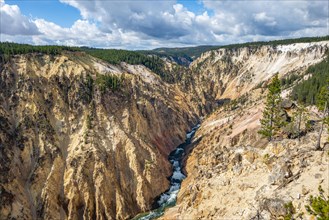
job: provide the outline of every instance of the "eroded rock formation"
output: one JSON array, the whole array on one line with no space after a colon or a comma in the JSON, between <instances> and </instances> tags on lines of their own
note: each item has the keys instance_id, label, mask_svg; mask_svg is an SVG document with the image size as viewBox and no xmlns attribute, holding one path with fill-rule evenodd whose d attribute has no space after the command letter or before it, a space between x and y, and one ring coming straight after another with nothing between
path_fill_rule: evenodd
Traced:
<instances>
[{"instance_id":1,"label":"eroded rock formation","mask_svg":"<svg viewBox=\"0 0 329 220\"><path fill-rule=\"evenodd\" d=\"M305 195L317 188L318 180L327 180L322 173L327 171L324 165L328 161L322 153L300 155L299 146L291 140L277 144L269 144L257 135L262 107L263 93L258 89L250 91L258 85L266 83L277 71L281 76L294 72L302 72L310 65L321 61L328 48L329 41L273 47L267 46L253 48L223 49L207 52L195 61L176 84L167 84L158 76L143 66L125 64L111 65L81 53L68 53L56 56L38 54L18 55L0 66L0 208L0 219L128 219L143 211L149 210L156 197L168 187L168 177L171 171L167 156L176 146L184 141L186 131L196 123L201 113L207 113L214 109L220 100L237 98L249 93L242 108L215 112L205 119L196 135L191 154L186 163L187 178L183 183L177 207L169 210L164 218L179 217L183 218L253 217L265 206L263 216L274 208L283 205L272 201L274 189L282 184L287 172L290 179L302 169L300 180L307 179L312 171L318 174L314 183L307 183L282 190L280 194L294 196L303 186ZM120 78L120 87L102 89L98 80L100 75L112 75ZM301 143L306 152L310 146L308 140L314 136L311 132ZM279 161L292 161L281 167ZM248 203L257 200L263 203ZM280 201L286 201L284 195ZM246 204L243 207L235 204Z\"/></svg>"},{"instance_id":2,"label":"eroded rock formation","mask_svg":"<svg viewBox=\"0 0 329 220\"><path fill-rule=\"evenodd\" d=\"M60 56L26 55L16 56L1 68L0 108L1 172L1 219L13 218L20 219L91 219L126 219L142 211L150 209L154 198L167 189L171 170L167 157L171 150L183 141L188 128L196 122L197 116L183 93L176 86L163 83L159 77L142 66L133 66L125 64L118 66L109 65L83 54L69 54ZM113 74L123 78L122 85L116 90L107 89L101 92L97 84L97 77L102 74Z\"/></svg>"},{"instance_id":3,"label":"eroded rock formation","mask_svg":"<svg viewBox=\"0 0 329 220\"><path fill-rule=\"evenodd\" d=\"M291 73L303 73L310 64L316 63L323 59L324 52L328 50L328 42L323 42L316 44L301 44L282 46L276 48L266 47L255 49L244 48L228 51L228 57L225 49L206 53L192 65L200 68L200 75L206 71L209 75L208 82L212 80L216 86L209 94L215 96L219 99L240 97L235 102L210 114L202 123L195 136L190 153L186 161L186 170L187 178L183 181L176 206L167 210L162 219L279 219L288 216L287 205L295 208L294 218L304 212L303 218L308 217L305 207L309 202L309 195L318 195L318 188L320 184L328 195L329 185L329 165L328 149L321 151L315 151L315 145L320 127L320 123L315 123L313 128L302 137L300 142L296 139L280 138L271 142L260 136L257 132L260 128L260 121L266 97L266 90L257 86L259 83L265 85L270 77L278 72L281 77ZM315 109L309 108L310 120L319 121L319 114ZM321 138L321 146L325 146L328 135L327 133ZM284 103L282 108L288 111L293 104ZM289 91L284 90L281 96L286 96ZM223 56L231 62L222 61ZM222 85L222 90L217 86Z\"/></svg>"}]
</instances>

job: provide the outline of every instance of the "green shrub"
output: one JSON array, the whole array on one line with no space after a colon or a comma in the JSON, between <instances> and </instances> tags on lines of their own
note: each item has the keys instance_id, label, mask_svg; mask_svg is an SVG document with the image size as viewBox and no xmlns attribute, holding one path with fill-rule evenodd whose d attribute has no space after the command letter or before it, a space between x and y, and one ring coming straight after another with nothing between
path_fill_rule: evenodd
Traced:
<instances>
[{"instance_id":1,"label":"green shrub","mask_svg":"<svg viewBox=\"0 0 329 220\"><path fill-rule=\"evenodd\" d=\"M86 100L88 104L89 103L92 101L93 95L93 91L94 81L90 74L87 74L83 82L84 82L85 90L83 96L85 100Z\"/></svg>"},{"instance_id":2,"label":"green shrub","mask_svg":"<svg viewBox=\"0 0 329 220\"><path fill-rule=\"evenodd\" d=\"M311 195L309 199L309 205L306 205L305 207L308 213L316 217L317 217L318 220L329 220L329 196L326 197L324 194L324 191L320 185L318 189L320 195L318 196L313 196Z\"/></svg>"},{"instance_id":3,"label":"green shrub","mask_svg":"<svg viewBox=\"0 0 329 220\"><path fill-rule=\"evenodd\" d=\"M87 129L89 130L92 129L92 116L89 114L88 113L86 120Z\"/></svg>"},{"instance_id":4,"label":"green shrub","mask_svg":"<svg viewBox=\"0 0 329 220\"><path fill-rule=\"evenodd\" d=\"M266 165L267 163L268 165L270 157L268 153L266 153L263 157L263 161Z\"/></svg>"},{"instance_id":5,"label":"green shrub","mask_svg":"<svg viewBox=\"0 0 329 220\"><path fill-rule=\"evenodd\" d=\"M281 79L281 85L283 89L289 88L295 81L301 79L302 76L300 76L294 73L290 74L282 78Z\"/></svg>"},{"instance_id":6,"label":"green shrub","mask_svg":"<svg viewBox=\"0 0 329 220\"><path fill-rule=\"evenodd\" d=\"M110 90L114 91L120 88L122 81L123 80L119 77L118 76L109 74L103 75L98 74L95 83L96 81L96 84L100 90L101 92L105 92L108 89L112 89Z\"/></svg>"},{"instance_id":7,"label":"green shrub","mask_svg":"<svg viewBox=\"0 0 329 220\"><path fill-rule=\"evenodd\" d=\"M284 205L284 206L286 210L286 215L284 216L284 220L289 220L293 219L293 214L297 213L296 212L294 207L291 201L287 203Z\"/></svg>"}]
</instances>

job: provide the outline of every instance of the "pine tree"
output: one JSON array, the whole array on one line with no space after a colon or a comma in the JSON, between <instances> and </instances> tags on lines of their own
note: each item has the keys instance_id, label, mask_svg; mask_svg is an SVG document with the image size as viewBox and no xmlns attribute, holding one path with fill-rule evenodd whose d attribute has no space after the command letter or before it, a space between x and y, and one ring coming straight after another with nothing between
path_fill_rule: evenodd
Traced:
<instances>
[{"instance_id":1,"label":"pine tree","mask_svg":"<svg viewBox=\"0 0 329 220\"><path fill-rule=\"evenodd\" d=\"M329 108L329 102L328 104L329 98L329 79L327 82L327 85L322 87L319 94L317 98L317 105L320 111L321 110L323 112L322 121L316 146L316 150L321 150L320 143L324 125L329 123L329 118L328 114Z\"/></svg>"},{"instance_id":2,"label":"pine tree","mask_svg":"<svg viewBox=\"0 0 329 220\"><path fill-rule=\"evenodd\" d=\"M265 137L266 137L271 141L274 135L278 132L279 128L283 126L283 123L280 116L281 109L280 107L282 100L280 96L281 90L281 84L277 74L275 75L268 87L268 92L265 105L265 108L263 112L263 118L260 120L261 124L261 130L257 133L259 133Z\"/></svg>"},{"instance_id":3,"label":"pine tree","mask_svg":"<svg viewBox=\"0 0 329 220\"><path fill-rule=\"evenodd\" d=\"M298 141L300 141L300 137L302 132L301 131L302 122L304 121L306 127L306 121L308 120L308 116L309 116L308 112L304 104L303 103L299 103L296 111L293 115L293 123L296 123L297 133Z\"/></svg>"}]
</instances>

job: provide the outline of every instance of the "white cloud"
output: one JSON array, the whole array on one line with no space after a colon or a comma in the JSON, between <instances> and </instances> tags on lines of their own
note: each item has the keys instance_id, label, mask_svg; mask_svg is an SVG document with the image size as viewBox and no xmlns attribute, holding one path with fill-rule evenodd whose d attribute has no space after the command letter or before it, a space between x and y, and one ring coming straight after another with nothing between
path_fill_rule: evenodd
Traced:
<instances>
[{"instance_id":1,"label":"white cloud","mask_svg":"<svg viewBox=\"0 0 329 220\"><path fill-rule=\"evenodd\" d=\"M5 4L4 0L0 0L0 32L1 34L16 35L34 35L39 33L36 26L35 25L32 21L25 16L21 14L19 7L16 5L11 5Z\"/></svg>"},{"instance_id":2,"label":"white cloud","mask_svg":"<svg viewBox=\"0 0 329 220\"><path fill-rule=\"evenodd\" d=\"M42 19L38 19L34 21L42 35L34 37L33 41L37 44L41 42L41 43L45 44L49 44L49 42L54 42L55 44L59 44L73 46L73 45L80 46L111 47L117 47L121 45L132 45L139 39L133 34L135 33L127 32L123 33L120 29L115 30L110 33L105 33L100 30L95 23L91 23L87 20L78 20L69 28L64 28L54 23L46 21Z\"/></svg>"},{"instance_id":3,"label":"white cloud","mask_svg":"<svg viewBox=\"0 0 329 220\"><path fill-rule=\"evenodd\" d=\"M204 4L207 9L214 11L214 19L216 19L216 15L221 15L222 18L220 22L222 27L229 27L227 28L240 24L244 26L244 31L240 34L245 35L253 34L251 35L277 36L288 36L293 35L295 31L300 31L306 28L322 28L323 30L322 35L328 34L328 22L327 24L329 13L328 9L329 3L326 1L204 1ZM225 18L229 18L226 21Z\"/></svg>"},{"instance_id":4,"label":"white cloud","mask_svg":"<svg viewBox=\"0 0 329 220\"><path fill-rule=\"evenodd\" d=\"M176 37L182 35L184 31L178 28L166 19L170 15L174 15L174 7L175 1L127 1L123 2L117 1L104 1L100 0L90 1L68 0L61 0L61 2L68 4L79 9L83 18L95 20L100 23L101 28L110 32L118 28L127 31L133 31L140 32L153 37L162 37L167 38L172 35Z\"/></svg>"},{"instance_id":5,"label":"white cloud","mask_svg":"<svg viewBox=\"0 0 329 220\"><path fill-rule=\"evenodd\" d=\"M275 18L267 16L266 13L267 12L259 12L261 13L254 14L254 18L256 22L263 23L268 26L274 26L278 23L275 20Z\"/></svg>"},{"instance_id":6,"label":"white cloud","mask_svg":"<svg viewBox=\"0 0 329 220\"><path fill-rule=\"evenodd\" d=\"M206 44L224 44L260 40L269 40L281 38L298 37L321 35L328 35L328 1L249 1L245 0L235 1L222 0L218 1L211 1L207 0L201 1L205 9L199 14L190 11L184 6L184 2L178 4L176 0L162 1L151 0L137 1L113 1L95 0L91 1L69 0L59 0L76 8L81 12L81 19L77 20L70 28L64 28L55 23L41 19L29 19L20 12L18 6L6 4L1 0L1 10L6 7L5 17L13 21L4 23L4 29L1 22L1 39L11 39L22 42L32 42L36 44L60 44L71 45L136 49L141 49L166 46L182 46ZM35 36L17 37L18 34L32 34Z\"/></svg>"},{"instance_id":7,"label":"white cloud","mask_svg":"<svg viewBox=\"0 0 329 220\"><path fill-rule=\"evenodd\" d=\"M65 40L69 38L75 38L83 40L89 40L94 37L102 37L106 36L106 34L101 32L96 25L86 20L78 20L73 24L71 28L64 28L54 23L46 21L42 19L36 19L35 23L41 33L48 38L52 40Z\"/></svg>"}]
</instances>

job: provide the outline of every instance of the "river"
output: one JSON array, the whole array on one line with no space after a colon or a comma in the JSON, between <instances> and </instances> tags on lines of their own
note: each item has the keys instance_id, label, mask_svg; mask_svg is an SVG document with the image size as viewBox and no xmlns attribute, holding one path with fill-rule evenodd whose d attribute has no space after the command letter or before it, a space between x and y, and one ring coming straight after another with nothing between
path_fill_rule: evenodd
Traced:
<instances>
[{"instance_id":1,"label":"river","mask_svg":"<svg viewBox=\"0 0 329 220\"><path fill-rule=\"evenodd\" d=\"M166 208L173 207L176 203L177 196L181 186L183 179L187 177L182 173L182 160L185 154L185 147L190 144L193 137L196 131L200 126L199 124L193 127L191 131L186 134L186 139L184 143L180 145L173 151L169 155L168 159L172 165L173 173L171 177L169 178L170 182L170 187L165 193L161 194L157 202L160 207L147 213L140 214L133 218L133 220L148 220L155 219L163 215Z\"/></svg>"}]
</instances>

